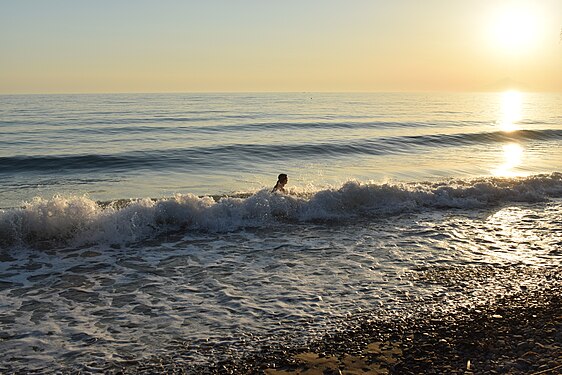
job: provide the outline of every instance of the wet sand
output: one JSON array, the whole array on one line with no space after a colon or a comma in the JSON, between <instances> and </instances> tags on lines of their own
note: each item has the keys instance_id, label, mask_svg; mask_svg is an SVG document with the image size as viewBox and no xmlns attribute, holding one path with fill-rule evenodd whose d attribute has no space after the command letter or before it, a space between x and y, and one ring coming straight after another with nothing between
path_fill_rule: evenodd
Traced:
<instances>
[{"instance_id":1,"label":"wet sand","mask_svg":"<svg viewBox=\"0 0 562 375\"><path fill-rule=\"evenodd\" d=\"M519 286L515 292L496 295L491 292L487 299L478 304L470 304L458 307L455 311L427 313L421 305L410 316L388 318L378 315L357 317L327 333L320 339L312 341L306 345L292 346L289 342L273 347L264 347L260 352L249 354L245 357L224 359L210 366L200 366L188 368L175 364L171 361L147 362L135 366L119 369L125 373L150 373L156 370L162 373L241 374L260 374L275 375L298 374L530 374L562 374L562 268L536 268L522 267L508 270L473 269L483 278L510 278L513 283L514 274L518 275L515 281ZM422 272L418 282L453 284L457 282L448 269ZM537 285L538 276L542 285Z\"/></svg>"}]
</instances>

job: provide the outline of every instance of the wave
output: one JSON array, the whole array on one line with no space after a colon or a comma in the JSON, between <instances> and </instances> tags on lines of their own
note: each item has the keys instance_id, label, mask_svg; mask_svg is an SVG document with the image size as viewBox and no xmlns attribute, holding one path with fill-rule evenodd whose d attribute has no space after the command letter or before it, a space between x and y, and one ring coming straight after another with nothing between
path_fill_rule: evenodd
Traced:
<instances>
[{"instance_id":1,"label":"wave","mask_svg":"<svg viewBox=\"0 0 562 375\"><path fill-rule=\"evenodd\" d=\"M159 199L128 199L109 202L97 202L87 197L68 196L56 196L50 199L36 198L20 208L0 210L0 247L25 246L53 247L65 245L119 244L140 241L161 234L179 230L187 232L220 232L252 227L265 227L283 222L307 222L319 220L339 221L357 218L370 218L426 210L455 208L470 209L489 207L509 202L537 202L562 197L562 172L521 178L488 178L434 182L379 184L368 182L350 181L337 188L295 192L287 195L273 194L266 190L232 196L199 196L188 194Z\"/></svg>"},{"instance_id":2,"label":"wave","mask_svg":"<svg viewBox=\"0 0 562 375\"><path fill-rule=\"evenodd\" d=\"M512 132L492 132L385 137L368 139L298 144L300 143L284 144L282 148L275 144L229 144L213 146L127 152L109 155L48 155L0 157L0 173L7 173L35 171L102 170L117 172L140 168L168 168L189 166L194 167L211 167L218 162L225 166L236 165L240 160L257 161L274 161L282 157L291 158L295 155L315 159L328 156L383 155L406 153L416 148L441 147L456 147L479 144L525 141L545 141L562 140L562 129L547 129L543 130L523 130Z\"/></svg>"},{"instance_id":3,"label":"wave","mask_svg":"<svg viewBox=\"0 0 562 375\"><path fill-rule=\"evenodd\" d=\"M156 118L136 118L112 119L105 122L97 120L71 119L73 126L61 126L60 122L55 125L46 124L41 121L0 121L0 136L12 135L16 130L18 135L39 136L46 134L53 136L65 136L69 134L85 135L104 135L110 134L128 136L132 134L139 134L146 135L154 133L179 134L218 134L242 132L252 133L268 131L321 131L326 130L330 131L339 130L376 130L410 128L422 128L442 126L447 126L447 124L428 122L359 121L275 122L255 122L236 124L204 125L182 124L180 123L206 122L221 123L222 118L206 118L202 119L194 118L168 117L170 118L160 117ZM488 123L471 121L462 123L463 125L482 126ZM458 127L458 123L449 125ZM2 128L3 124L8 126Z\"/></svg>"}]
</instances>

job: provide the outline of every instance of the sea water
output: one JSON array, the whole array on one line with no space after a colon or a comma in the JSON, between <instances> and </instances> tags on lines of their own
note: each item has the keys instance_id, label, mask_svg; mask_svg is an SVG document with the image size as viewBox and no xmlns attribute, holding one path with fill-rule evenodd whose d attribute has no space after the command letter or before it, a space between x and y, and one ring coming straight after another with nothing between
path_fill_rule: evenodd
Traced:
<instances>
[{"instance_id":1,"label":"sea water","mask_svg":"<svg viewBox=\"0 0 562 375\"><path fill-rule=\"evenodd\" d=\"M146 359L173 356L179 364L205 364L225 355L240 355L273 343L299 343L325 332L349 316L364 314L393 315L408 314L415 303L429 309L445 309L486 297L488 288L508 290L514 285L472 286L470 294L414 282L416 271L449 267L453 269L492 269L524 265L543 269L560 266L562 255L562 95L506 92L449 94L327 94L323 93L46 95L0 96L0 371L100 371ZM270 193L279 172L289 174L288 194ZM429 305L440 293L449 296Z\"/></svg>"}]
</instances>

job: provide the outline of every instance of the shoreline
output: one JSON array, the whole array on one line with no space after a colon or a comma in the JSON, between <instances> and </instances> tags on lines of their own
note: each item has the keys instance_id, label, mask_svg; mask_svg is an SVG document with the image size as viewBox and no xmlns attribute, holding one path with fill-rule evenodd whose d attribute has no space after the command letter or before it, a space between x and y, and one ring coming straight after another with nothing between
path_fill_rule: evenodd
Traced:
<instances>
[{"instance_id":1,"label":"shoreline","mask_svg":"<svg viewBox=\"0 0 562 375\"><path fill-rule=\"evenodd\" d=\"M305 345L296 346L289 343L280 343L273 346L262 347L260 351L246 354L241 357L227 358L206 366L202 365L186 367L172 360L144 361L133 367L121 367L117 373L129 374L146 374L155 372L175 374L249 374L283 375L296 374L486 374L525 374L546 375L562 373L562 268L522 267L514 270L520 272L516 281L520 288L512 293L491 294L479 304L460 305L455 311L436 310L432 313L427 313L427 306L423 306L404 317L395 316L391 318L378 315L368 315L351 319L351 324L342 329L335 327L321 338L312 340ZM514 267L497 270L496 279L513 277ZM426 277L426 282L435 282L436 274L433 270ZM544 280L543 285L537 285L537 274ZM489 270L483 270L483 277L489 277ZM452 281L439 280L446 284Z\"/></svg>"},{"instance_id":2,"label":"shoreline","mask_svg":"<svg viewBox=\"0 0 562 375\"><path fill-rule=\"evenodd\" d=\"M409 308L398 313L382 309L346 316L330 322L321 335L310 338L272 338L267 343L244 352L214 350L211 345L206 349L214 352L207 363L189 363L189 353L176 350L160 355L129 359L117 362L100 362L82 369L63 367L57 373L101 372L111 374L200 374L204 375L243 374L285 375L376 374L520 374L547 375L562 374L562 266L527 266L519 264L510 266L450 267L437 267L417 269L410 276L413 281L428 286L432 284L444 286L428 299L408 303ZM8 373L19 373L24 370L8 367L3 369Z\"/></svg>"},{"instance_id":3,"label":"shoreline","mask_svg":"<svg viewBox=\"0 0 562 375\"><path fill-rule=\"evenodd\" d=\"M270 375L301 374L420 374L425 373L448 374L562 374L562 272L558 270L551 285L543 291L521 292L497 300L493 305L460 311L448 316L416 316L398 322L394 321L366 320L356 328L349 331L326 336L305 348L277 350L238 362L220 364L209 373L233 374L240 373L264 373Z\"/></svg>"}]
</instances>

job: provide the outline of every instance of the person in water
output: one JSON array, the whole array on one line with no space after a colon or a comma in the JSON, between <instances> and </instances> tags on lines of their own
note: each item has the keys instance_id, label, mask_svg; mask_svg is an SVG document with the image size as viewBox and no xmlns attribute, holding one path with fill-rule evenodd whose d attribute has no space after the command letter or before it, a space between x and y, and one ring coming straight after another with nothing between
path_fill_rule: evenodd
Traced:
<instances>
[{"instance_id":1,"label":"person in water","mask_svg":"<svg viewBox=\"0 0 562 375\"><path fill-rule=\"evenodd\" d=\"M286 190L284 188L288 181L288 177L287 174L279 174L277 183L276 184L272 190L272 194L273 192L277 192L286 193Z\"/></svg>"}]
</instances>

